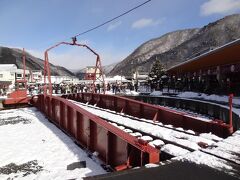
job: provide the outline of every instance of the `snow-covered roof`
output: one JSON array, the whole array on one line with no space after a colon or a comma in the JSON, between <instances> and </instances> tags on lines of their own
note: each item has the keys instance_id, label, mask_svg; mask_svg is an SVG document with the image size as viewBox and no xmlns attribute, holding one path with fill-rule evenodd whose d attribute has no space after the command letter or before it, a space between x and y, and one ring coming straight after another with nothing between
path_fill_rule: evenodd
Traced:
<instances>
[{"instance_id":1,"label":"snow-covered roof","mask_svg":"<svg viewBox=\"0 0 240 180\"><path fill-rule=\"evenodd\" d=\"M16 69L16 73L21 74L24 72L24 70L22 69ZM31 73L28 71L30 70L25 70L26 75L27 74Z\"/></svg>"},{"instance_id":2,"label":"snow-covered roof","mask_svg":"<svg viewBox=\"0 0 240 180\"><path fill-rule=\"evenodd\" d=\"M105 78L105 81L110 82L122 81L123 82L130 82L124 77L126 76L121 76L117 75L111 78L109 77Z\"/></svg>"},{"instance_id":3,"label":"snow-covered roof","mask_svg":"<svg viewBox=\"0 0 240 180\"><path fill-rule=\"evenodd\" d=\"M0 64L0 71L16 71L17 70L17 66L14 64Z\"/></svg>"}]
</instances>

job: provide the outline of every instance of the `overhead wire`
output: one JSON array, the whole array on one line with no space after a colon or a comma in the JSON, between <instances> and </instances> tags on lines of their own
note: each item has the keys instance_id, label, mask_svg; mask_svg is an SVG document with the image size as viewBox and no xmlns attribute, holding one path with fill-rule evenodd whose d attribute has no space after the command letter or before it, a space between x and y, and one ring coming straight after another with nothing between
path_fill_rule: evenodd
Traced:
<instances>
[{"instance_id":1,"label":"overhead wire","mask_svg":"<svg viewBox=\"0 0 240 180\"><path fill-rule=\"evenodd\" d=\"M137 9L146 4L150 2L152 0L148 0L144 2L126 11L121 14L110 19L102 23L87 30L79 33L72 37L73 38L75 38L82 35L92 31L105 25L125 15Z\"/></svg>"}]
</instances>

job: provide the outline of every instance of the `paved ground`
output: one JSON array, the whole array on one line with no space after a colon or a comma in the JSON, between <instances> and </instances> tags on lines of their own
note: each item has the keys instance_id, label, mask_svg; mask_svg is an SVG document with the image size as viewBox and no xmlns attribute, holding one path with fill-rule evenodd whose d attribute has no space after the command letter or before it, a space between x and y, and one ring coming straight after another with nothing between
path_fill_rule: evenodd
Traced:
<instances>
[{"instance_id":1,"label":"paved ground","mask_svg":"<svg viewBox=\"0 0 240 180\"><path fill-rule=\"evenodd\" d=\"M91 177L83 178L88 180L95 179L116 180L123 180L121 179L128 180L162 180L237 180L238 178L213 169L203 165L197 165L193 163L177 161L176 162L172 162L168 164L153 168L140 168L138 169L119 172Z\"/></svg>"}]
</instances>

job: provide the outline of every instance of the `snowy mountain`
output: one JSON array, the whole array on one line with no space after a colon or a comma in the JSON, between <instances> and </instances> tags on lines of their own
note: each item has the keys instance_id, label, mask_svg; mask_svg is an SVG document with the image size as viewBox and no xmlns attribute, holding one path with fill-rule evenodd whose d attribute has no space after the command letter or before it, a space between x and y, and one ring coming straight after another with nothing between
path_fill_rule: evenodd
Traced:
<instances>
[{"instance_id":1,"label":"snowy mountain","mask_svg":"<svg viewBox=\"0 0 240 180\"><path fill-rule=\"evenodd\" d=\"M159 59L163 65L167 68L182 62L199 55L205 52L220 46L237 39L240 38L240 14L234 14L236 15L231 15L217 21L209 24L199 29L189 29L172 32L155 39L153 39L145 43L140 46L132 53L126 58L115 66L109 75L114 75L122 73L124 75L130 75L133 69L137 69L141 71L149 72L153 63L157 59Z\"/></svg>"},{"instance_id":2,"label":"snowy mountain","mask_svg":"<svg viewBox=\"0 0 240 180\"><path fill-rule=\"evenodd\" d=\"M0 47L0 64L14 64L19 68L23 69L22 54L22 50L14 48L2 47ZM36 70L42 70L43 72L44 66L44 62L42 59L38 58L37 58L26 52L26 67L27 69ZM60 66L55 66L52 64L50 64L51 70L51 74L54 75L61 75L74 76L74 74L72 72L65 68Z\"/></svg>"}]
</instances>

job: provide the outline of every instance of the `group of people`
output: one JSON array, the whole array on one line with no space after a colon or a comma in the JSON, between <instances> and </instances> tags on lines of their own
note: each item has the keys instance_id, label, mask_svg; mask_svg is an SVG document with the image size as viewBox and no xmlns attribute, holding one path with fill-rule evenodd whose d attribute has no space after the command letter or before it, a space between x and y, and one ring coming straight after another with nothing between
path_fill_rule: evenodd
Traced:
<instances>
[{"instance_id":1,"label":"group of people","mask_svg":"<svg viewBox=\"0 0 240 180\"><path fill-rule=\"evenodd\" d=\"M89 92L93 92L95 89L95 93L101 93L104 91L103 86L103 84L95 84L95 86L92 85L94 84L80 83L78 84L53 84L52 87L52 93L55 94L63 94L76 93ZM138 91L137 90L138 85L134 85L131 83L123 83L116 82L112 83L107 83L105 86L105 90L111 92L115 94L119 93L124 92L127 90L125 89L134 90ZM44 90L44 86L40 84L33 84L27 86L28 93L32 95L38 94L42 94Z\"/></svg>"},{"instance_id":2,"label":"group of people","mask_svg":"<svg viewBox=\"0 0 240 180\"><path fill-rule=\"evenodd\" d=\"M6 96L7 92L7 87L5 86L1 86L0 89L0 96Z\"/></svg>"},{"instance_id":3,"label":"group of people","mask_svg":"<svg viewBox=\"0 0 240 180\"><path fill-rule=\"evenodd\" d=\"M55 94L63 94L72 93L87 92L91 92L93 87L91 86L93 85L89 84L82 83L80 84L53 84L52 87L52 93ZM42 94L44 90L44 85L38 84L32 84L27 86L28 93L32 95L37 94Z\"/></svg>"},{"instance_id":4,"label":"group of people","mask_svg":"<svg viewBox=\"0 0 240 180\"><path fill-rule=\"evenodd\" d=\"M107 86L106 90L111 92L115 94L123 92L123 93L126 92L127 88L128 89L131 91L135 90L136 92L138 89L138 85L136 82L134 85L130 82L124 83L118 83L117 81L113 83L108 83Z\"/></svg>"}]
</instances>

